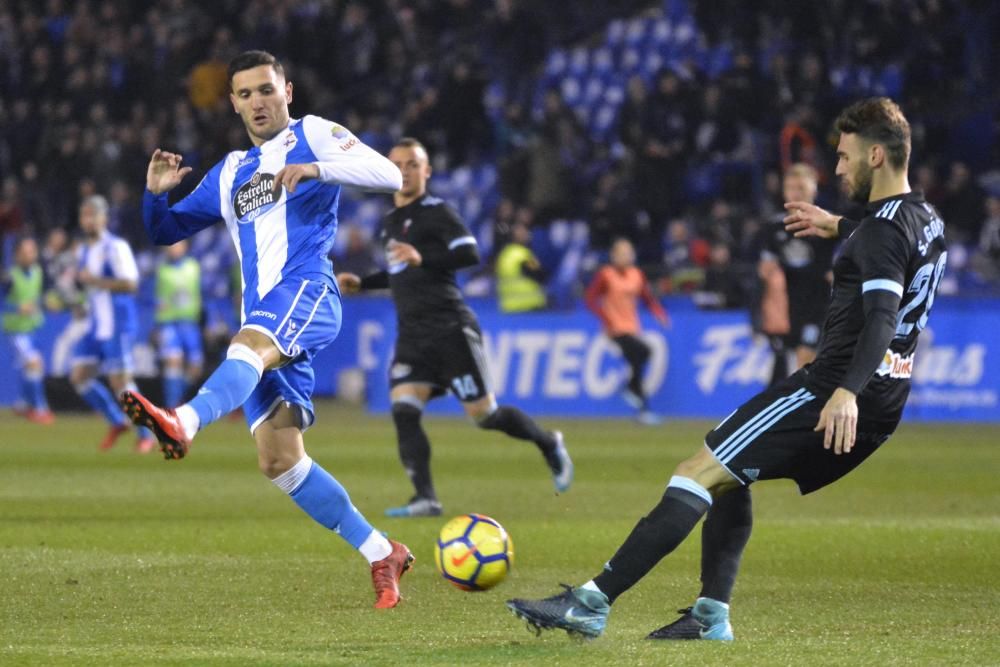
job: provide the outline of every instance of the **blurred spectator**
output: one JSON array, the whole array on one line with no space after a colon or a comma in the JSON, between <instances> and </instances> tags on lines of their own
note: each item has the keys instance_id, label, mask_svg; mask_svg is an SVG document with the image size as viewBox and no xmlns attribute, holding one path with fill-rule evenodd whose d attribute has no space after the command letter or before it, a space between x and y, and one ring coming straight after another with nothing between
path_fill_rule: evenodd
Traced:
<instances>
[{"instance_id":1,"label":"blurred spectator","mask_svg":"<svg viewBox=\"0 0 1000 667\"><path fill-rule=\"evenodd\" d=\"M985 205L987 216L982 225L978 244L971 260L972 268L982 280L996 284L1000 283L1000 196L994 196L987 197Z\"/></svg>"},{"instance_id":2,"label":"blurred spectator","mask_svg":"<svg viewBox=\"0 0 1000 667\"><path fill-rule=\"evenodd\" d=\"M336 272L346 272L364 276L376 272L379 268L375 258L374 247L362 229L353 225L345 225L339 229L341 234L346 234L347 238L346 246L343 254L334 260Z\"/></svg>"},{"instance_id":3,"label":"blurred spectator","mask_svg":"<svg viewBox=\"0 0 1000 667\"><path fill-rule=\"evenodd\" d=\"M941 206L941 212L948 227L950 239L973 242L978 238L984 203L985 195L983 191L973 179L969 166L962 162L954 162L951 166Z\"/></svg>"},{"instance_id":4,"label":"blurred spectator","mask_svg":"<svg viewBox=\"0 0 1000 667\"><path fill-rule=\"evenodd\" d=\"M514 222L509 241L500 252L496 260L497 295L501 312L510 313L519 313L543 309L547 303L543 285L546 275L538 260L530 249L531 231L528 225L521 222Z\"/></svg>"},{"instance_id":5,"label":"blurred spectator","mask_svg":"<svg viewBox=\"0 0 1000 667\"><path fill-rule=\"evenodd\" d=\"M680 191L683 179L689 133L688 115L690 108L679 77L671 71L663 71L657 77L654 89L647 97L643 108L638 153L636 164L637 193L639 205L650 215L652 229L662 231L666 223L666 217L677 213L681 203Z\"/></svg>"}]
</instances>

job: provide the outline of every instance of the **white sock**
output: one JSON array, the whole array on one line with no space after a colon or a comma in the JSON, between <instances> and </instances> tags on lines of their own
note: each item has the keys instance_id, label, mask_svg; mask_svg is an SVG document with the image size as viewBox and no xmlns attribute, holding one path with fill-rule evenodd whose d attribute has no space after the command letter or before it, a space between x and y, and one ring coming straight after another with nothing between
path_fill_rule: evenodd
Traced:
<instances>
[{"instance_id":1,"label":"white sock","mask_svg":"<svg viewBox=\"0 0 1000 667\"><path fill-rule=\"evenodd\" d=\"M368 561L370 565L376 562L384 559L390 555L392 551L392 547L388 540L377 530L373 530L360 546L358 550Z\"/></svg>"},{"instance_id":2,"label":"white sock","mask_svg":"<svg viewBox=\"0 0 1000 667\"><path fill-rule=\"evenodd\" d=\"M593 580L589 580L589 581L582 585L580 588L584 590L592 591L604 594L599 588Z\"/></svg>"},{"instance_id":3,"label":"white sock","mask_svg":"<svg viewBox=\"0 0 1000 667\"><path fill-rule=\"evenodd\" d=\"M313 461L307 454L302 459L291 468L272 480L271 481L283 491L287 494L292 494L301 484L311 470Z\"/></svg>"},{"instance_id":4,"label":"white sock","mask_svg":"<svg viewBox=\"0 0 1000 667\"><path fill-rule=\"evenodd\" d=\"M184 404L175 409L176 415L180 421L186 437L191 441L199 429L200 421L196 411L188 404Z\"/></svg>"}]
</instances>

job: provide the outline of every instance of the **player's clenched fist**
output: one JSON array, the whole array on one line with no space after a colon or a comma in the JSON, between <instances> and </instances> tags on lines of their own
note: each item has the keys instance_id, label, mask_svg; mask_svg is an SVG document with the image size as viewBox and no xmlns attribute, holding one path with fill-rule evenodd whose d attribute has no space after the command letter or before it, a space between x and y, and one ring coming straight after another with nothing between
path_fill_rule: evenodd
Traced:
<instances>
[{"instance_id":1,"label":"player's clenched fist","mask_svg":"<svg viewBox=\"0 0 1000 667\"><path fill-rule=\"evenodd\" d=\"M193 168L185 167L181 168L182 156L157 149L153 154L147 169L147 189L154 194L160 194L176 187L181 181Z\"/></svg>"},{"instance_id":2,"label":"player's clenched fist","mask_svg":"<svg viewBox=\"0 0 1000 667\"><path fill-rule=\"evenodd\" d=\"M361 280L359 276L352 273L345 272L336 275L339 288L342 294L354 294L360 291L361 284Z\"/></svg>"}]
</instances>

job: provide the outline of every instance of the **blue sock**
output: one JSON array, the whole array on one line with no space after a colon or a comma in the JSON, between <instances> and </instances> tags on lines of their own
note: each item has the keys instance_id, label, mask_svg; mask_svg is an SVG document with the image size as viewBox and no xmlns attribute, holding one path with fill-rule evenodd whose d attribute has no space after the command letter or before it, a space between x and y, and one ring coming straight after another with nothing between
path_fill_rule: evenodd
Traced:
<instances>
[{"instance_id":1,"label":"blue sock","mask_svg":"<svg viewBox=\"0 0 1000 667\"><path fill-rule=\"evenodd\" d=\"M164 405L169 408L176 408L183 400L184 395L187 389L187 383L182 373L174 374L174 371L165 371L163 381Z\"/></svg>"},{"instance_id":2,"label":"blue sock","mask_svg":"<svg viewBox=\"0 0 1000 667\"><path fill-rule=\"evenodd\" d=\"M20 385L20 404L24 404L30 407L34 407L32 399L32 394L29 380L26 371L21 370L19 375Z\"/></svg>"},{"instance_id":3,"label":"blue sock","mask_svg":"<svg viewBox=\"0 0 1000 667\"><path fill-rule=\"evenodd\" d=\"M44 412L49 410L45 393L43 376L41 372L35 373L25 373L24 380L26 399L28 403L36 410Z\"/></svg>"},{"instance_id":4,"label":"blue sock","mask_svg":"<svg viewBox=\"0 0 1000 667\"><path fill-rule=\"evenodd\" d=\"M373 528L353 505L344 487L317 463L313 462L306 477L289 495L299 507L317 522L338 534L355 548L360 548L372 532Z\"/></svg>"},{"instance_id":5,"label":"blue sock","mask_svg":"<svg viewBox=\"0 0 1000 667\"><path fill-rule=\"evenodd\" d=\"M263 363L260 357L252 350L244 345L232 344L227 353L227 357L203 384L198 393L188 404L197 413L199 420L199 428L203 428L209 424L219 419L243 404L251 394L259 382L263 371Z\"/></svg>"},{"instance_id":6,"label":"blue sock","mask_svg":"<svg viewBox=\"0 0 1000 667\"><path fill-rule=\"evenodd\" d=\"M126 416L107 387L97 379L92 379L76 387L77 393L96 411L102 414L112 425L123 426L127 424Z\"/></svg>"}]
</instances>

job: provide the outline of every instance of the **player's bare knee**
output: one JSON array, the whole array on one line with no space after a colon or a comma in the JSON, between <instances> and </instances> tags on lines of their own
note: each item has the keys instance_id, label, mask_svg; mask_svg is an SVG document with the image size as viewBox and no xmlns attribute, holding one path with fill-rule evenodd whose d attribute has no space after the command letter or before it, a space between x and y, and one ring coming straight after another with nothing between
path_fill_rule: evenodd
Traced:
<instances>
[{"instance_id":1,"label":"player's bare knee","mask_svg":"<svg viewBox=\"0 0 1000 667\"><path fill-rule=\"evenodd\" d=\"M478 427L485 429L490 429L492 425L491 419L496 413L498 409L498 405L492 394L490 394L477 401L464 404L466 414L473 419Z\"/></svg>"},{"instance_id":2,"label":"player's bare knee","mask_svg":"<svg viewBox=\"0 0 1000 667\"><path fill-rule=\"evenodd\" d=\"M230 351L237 350L242 354L253 353L247 357L251 356L258 359L262 372L279 366L287 360L272 340L267 336L257 331L249 329L241 329L232 339L227 354L227 358Z\"/></svg>"},{"instance_id":3,"label":"player's bare knee","mask_svg":"<svg viewBox=\"0 0 1000 667\"><path fill-rule=\"evenodd\" d=\"M706 449L701 449L699 452L679 463L675 469L674 475L692 480L715 495L731 488L734 484L738 484L732 477Z\"/></svg>"},{"instance_id":4,"label":"player's bare knee","mask_svg":"<svg viewBox=\"0 0 1000 667\"><path fill-rule=\"evenodd\" d=\"M72 367L70 375L70 382L75 387L79 387L86 384L96 376L96 372L90 365L82 364L77 364Z\"/></svg>"}]
</instances>

